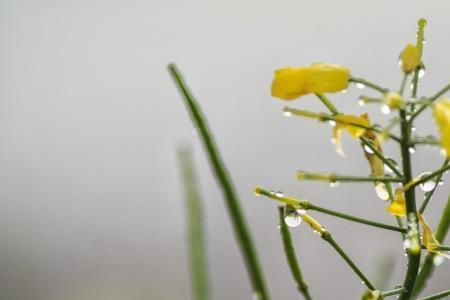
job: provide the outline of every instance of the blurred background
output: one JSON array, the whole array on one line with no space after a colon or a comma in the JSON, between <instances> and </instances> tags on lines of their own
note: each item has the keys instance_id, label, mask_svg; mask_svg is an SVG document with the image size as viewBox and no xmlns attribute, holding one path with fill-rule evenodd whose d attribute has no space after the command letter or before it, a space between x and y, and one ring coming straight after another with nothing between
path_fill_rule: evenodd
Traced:
<instances>
[{"instance_id":1,"label":"blurred background","mask_svg":"<svg viewBox=\"0 0 450 300\"><path fill-rule=\"evenodd\" d=\"M347 159L338 157L331 142L331 126L310 120L282 116L284 103L269 96L273 69L288 65L304 65L313 62L329 62L349 66L353 75L366 78L393 89L399 88L401 76L397 63L399 53L408 42L415 43L416 23L421 16L428 19L424 57L426 74L420 85L419 95L430 95L448 83L450 66L449 47L450 26L448 1L308 1L304 0L256 1L153 1L86 1L39 1L1 0L0 8L0 298L5 300L190 299L183 194L175 152L176 146L185 142L193 145L206 214L208 254L214 299L251 299L250 287L222 199L188 115L166 69L168 62L176 62L202 105L237 188L256 243L273 299L299 299L285 260L278 231L276 203L253 195L253 187L257 184L295 196L309 199L317 204L380 221L395 224L385 210L386 204L377 198L370 184L345 184L332 188L320 183L295 181L296 169L366 175L370 171L358 144L346 135L343 141ZM361 282L336 253L305 226L299 226L293 233L299 259L313 295L318 299L358 299L364 289ZM386 288L402 282L406 264L399 236L395 233L352 223L323 215L313 214L334 233L336 239L370 278L376 278L382 262L387 260L393 271ZM375 122L383 123L392 116L382 115L376 106L358 107L357 95L374 93L351 86L345 94L337 94L331 98L337 107L350 113L369 112ZM441 164L442 159L437 148L419 147L413 156L415 174L433 169ZM434 227L449 193L448 185L440 187L425 216ZM434 280L426 288L429 293L449 288L450 263L446 261L436 269ZM417 134L437 133L429 111L418 120ZM325 111L313 96L289 103L303 109ZM398 159L398 148L389 141L383 148L389 156ZM419 202L424 193L418 191Z\"/></svg>"}]
</instances>

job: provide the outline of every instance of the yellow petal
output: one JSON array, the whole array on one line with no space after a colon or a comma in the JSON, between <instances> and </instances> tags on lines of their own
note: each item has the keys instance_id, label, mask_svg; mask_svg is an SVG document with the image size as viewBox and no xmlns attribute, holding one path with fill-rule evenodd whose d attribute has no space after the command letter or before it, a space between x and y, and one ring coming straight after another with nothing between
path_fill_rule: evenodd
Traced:
<instances>
[{"instance_id":1,"label":"yellow petal","mask_svg":"<svg viewBox=\"0 0 450 300\"><path fill-rule=\"evenodd\" d=\"M423 231L422 238L422 242L428 251L433 253L450 259L450 256L441 252L438 250L441 245L434 235L431 228L423 216L419 213L417 213L419 221L421 224Z\"/></svg>"},{"instance_id":2,"label":"yellow petal","mask_svg":"<svg viewBox=\"0 0 450 300\"><path fill-rule=\"evenodd\" d=\"M343 130L347 131L352 137L357 138L361 137L367 129L353 125L360 125L366 127L370 126L370 122L366 114L359 116L339 114L335 116L336 124L333 129L333 136L332 140L336 147L337 153L343 157L345 156L342 148L341 141L341 136Z\"/></svg>"},{"instance_id":3,"label":"yellow petal","mask_svg":"<svg viewBox=\"0 0 450 300\"><path fill-rule=\"evenodd\" d=\"M288 67L277 70L274 77L271 90L272 96L287 100L291 100L310 93L331 93L344 90L348 85L349 78L350 74L349 69L337 65L329 64L314 64L306 67Z\"/></svg>"},{"instance_id":4,"label":"yellow petal","mask_svg":"<svg viewBox=\"0 0 450 300\"><path fill-rule=\"evenodd\" d=\"M450 99L446 99L441 101L434 105L433 110L433 114L439 130L441 139L441 144L443 148L446 152L448 157L450 157Z\"/></svg>"},{"instance_id":5,"label":"yellow petal","mask_svg":"<svg viewBox=\"0 0 450 300\"><path fill-rule=\"evenodd\" d=\"M400 60L401 66L403 70L405 73L409 73L417 68L417 67L420 63L420 54L418 50L414 45L410 44L408 44L402 52L401 55Z\"/></svg>"},{"instance_id":6,"label":"yellow petal","mask_svg":"<svg viewBox=\"0 0 450 300\"><path fill-rule=\"evenodd\" d=\"M397 92L389 92L384 95L384 100L385 104L389 106L389 108L393 109L397 109L403 107L404 101L402 95Z\"/></svg>"},{"instance_id":7,"label":"yellow petal","mask_svg":"<svg viewBox=\"0 0 450 300\"><path fill-rule=\"evenodd\" d=\"M406 216L406 204L404 194L401 190L397 189L395 192L395 198L393 202L387 207L387 211L395 216Z\"/></svg>"}]
</instances>

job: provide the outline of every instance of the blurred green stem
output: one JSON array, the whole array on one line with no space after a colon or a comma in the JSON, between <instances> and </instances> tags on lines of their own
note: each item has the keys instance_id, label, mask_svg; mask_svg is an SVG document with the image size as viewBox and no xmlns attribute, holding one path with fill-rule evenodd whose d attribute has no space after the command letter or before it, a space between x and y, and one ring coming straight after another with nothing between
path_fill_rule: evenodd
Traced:
<instances>
[{"instance_id":1,"label":"blurred green stem","mask_svg":"<svg viewBox=\"0 0 450 300\"><path fill-rule=\"evenodd\" d=\"M207 268L207 262L204 238L204 224L200 194L198 188L192 157L191 149L185 146L179 148L177 152L184 186L187 210L188 240L190 252L190 266L192 286L193 299L200 300L205 300L210 299L210 292Z\"/></svg>"},{"instance_id":2,"label":"blurred green stem","mask_svg":"<svg viewBox=\"0 0 450 300\"><path fill-rule=\"evenodd\" d=\"M450 295L450 290L446 290L448 291L444 291L427 297L418 299L416 300L432 300L441 299L445 297Z\"/></svg>"},{"instance_id":3,"label":"blurred green stem","mask_svg":"<svg viewBox=\"0 0 450 300\"><path fill-rule=\"evenodd\" d=\"M279 215L280 233L282 238L284 249L289 267L296 283L297 283L297 287L299 291L303 296L307 300L313 300L309 292L309 288L307 282L305 281L298 262L295 253L289 229L284 220L284 207L278 207Z\"/></svg>"},{"instance_id":4,"label":"blurred green stem","mask_svg":"<svg viewBox=\"0 0 450 300\"><path fill-rule=\"evenodd\" d=\"M210 165L223 194L228 211L236 236L237 242L240 248L248 273L252 285L254 297L259 300L266 300L270 299L253 241L242 211L237 193L223 162L205 118L197 102L189 90L176 66L170 63L168 70L185 102L194 124L198 128L203 145L209 159Z\"/></svg>"}]
</instances>

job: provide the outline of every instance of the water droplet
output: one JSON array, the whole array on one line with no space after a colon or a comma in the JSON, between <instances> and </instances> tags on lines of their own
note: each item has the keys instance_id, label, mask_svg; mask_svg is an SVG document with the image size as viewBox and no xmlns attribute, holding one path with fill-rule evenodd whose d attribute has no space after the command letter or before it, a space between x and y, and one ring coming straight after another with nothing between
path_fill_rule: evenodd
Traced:
<instances>
[{"instance_id":1,"label":"water droplet","mask_svg":"<svg viewBox=\"0 0 450 300\"><path fill-rule=\"evenodd\" d=\"M199 132L199 131L197 127L193 127L192 130L192 135L197 136Z\"/></svg>"},{"instance_id":2,"label":"water droplet","mask_svg":"<svg viewBox=\"0 0 450 300\"><path fill-rule=\"evenodd\" d=\"M440 186L444 184L444 182L441 178L438 182L439 187Z\"/></svg>"},{"instance_id":3,"label":"water droplet","mask_svg":"<svg viewBox=\"0 0 450 300\"><path fill-rule=\"evenodd\" d=\"M358 101L358 105L362 107L366 105L366 101L363 99L359 99Z\"/></svg>"},{"instance_id":4,"label":"water droplet","mask_svg":"<svg viewBox=\"0 0 450 300\"><path fill-rule=\"evenodd\" d=\"M413 147L409 147L408 150L410 154L414 154L415 152L415 148Z\"/></svg>"},{"instance_id":5,"label":"water droplet","mask_svg":"<svg viewBox=\"0 0 450 300\"><path fill-rule=\"evenodd\" d=\"M298 212L295 208L289 205L287 205L285 206L284 215L284 220L287 226L292 227L296 227L300 225L302 220L299 213Z\"/></svg>"},{"instance_id":6,"label":"water droplet","mask_svg":"<svg viewBox=\"0 0 450 300\"><path fill-rule=\"evenodd\" d=\"M330 181L329 184L329 186L333 188L336 187L340 185L340 182L338 181Z\"/></svg>"},{"instance_id":7,"label":"water droplet","mask_svg":"<svg viewBox=\"0 0 450 300\"><path fill-rule=\"evenodd\" d=\"M262 298L262 296L260 292L253 292L252 295L252 300L261 300Z\"/></svg>"},{"instance_id":8,"label":"water droplet","mask_svg":"<svg viewBox=\"0 0 450 300\"><path fill-rule=\"evenodd\" d=\"M416 127L412 126L411 129L412 132L415 132L416 131Z\"/></svg>"},{"instance_id":9,"label":"water droplet","mask_svg":"<svg viewBox=\"0 0 450 300\"><path fill-rule=\"evenodd\" d=\"M441 148L440 151L440 155L444 157L448 156L447 155L447 151L443 148Z\"/></svg>"},{"instance_id":10,"label":"water droplet","mask_svg":"<svg viewBox=\"0 0 450 300\"><path fill-rule=\"evenodd\" d=\"M336 122L333 120L329 120L328 122L331 127L332 125L332 127L336 126Z\"/></svg>"},{"instance_id":11,"label":"water droplet","mask_svg":"<svg viewBox=\"0 0 450 300\"><path fill-rule=\"evenodd\" d=\"M356 87L360 89L364 89L366 87L365 84L361 83L356 83Z\"/></svg>"},{"instance_id":12,"label":"water droplet","mask_svg":"<svg viewBox=\"0 0 450 300\"><path fill-rule=\"evenodd\" d=\"M413 90L414 88L414 84L412 82L410 85L410 89Z\"/></svg>"},{"instance_id":13,"label":"water droplet","mask_svg":"<svg viewBox=\"0 0 450 300\"><path fill-rule=\"evenodd\" d=\"M433 263L436 267L437 266L441 265L444 261L444 256L440 255L436 255L436 257L435 255L433 259Z\"/></svg>"},{"instance_id":14,"label":"water droplet","mask_svg":"<svg viewBox=\"0 0 450 300\"><path fill-rule=\"evenodd\" d=\"M373 154L374 152L369 146L365 145L364 146L364 151L370 154Z\"/></svg>"},{"instance_id":15,"label":"water droplet","mask_svg":"<svg viewBox=\"0 0 450 300\"><path fill-rule=\"evenodd\" d=\"M390 114L391 110L388 105L385 105L385 104L381 106L381 111L382 113L387 115Z\"/></svg>"},{"instance_id":16,"label":"water droplet","mask_svg":"<svg viewBox=\"0 0 450 300\"><path fill-rule=\"evenodd\" d=\"M419 69L418 73L418 77L421 78L425 76L426 71L424 66L423 66Z\"/></svg>"},{"instance_id":17,"label":"water droplet","mask_svg":"<svg viewBox=\"0 0 450 300\"><path fill-rule=\"evenodd\" d=\"M424 182L420 183L420 187L422 191L428 192L432 190L433 190L436 185L436 181L435 178L433 178L429 180ZM421 178L422 177L426 176L432 173L427 172L421 174Z\"/></svg>"},{"instance_id":18,"label":"water droplet","mask_svg":"<svg viewBox=\"0 0 450 300\"><path fill-rule=\"evenodd\" d=\"M302 215L306 214L306 210L302 209L297 209L297 213L300 215Z\"/></svg>"},{"instance_id":19,"label":"water droplet","mask_svg":"<svg viewBox=\"0 0 450 300\"><path fill-rule=\"evenodd\" d=\"M283 114L285 117L291 117L293 115L292 112L288 111L284 111Z\"/></svg>"},{"instance_id":20,"label":"water droplet","mask_svg":"<svg viewBox=\"0 0 450 300\"><path fill-rule=\"evenodd\" d=\"M386 185L382 182L380 182L375 185L375 191L377 195L380 199L385 201L389 199L389 194Z\"/></svg>"},{"instance_id":21,"label":"water droplet","mask_svg":"<svg viewBox=\"0 0 450 300\"><path fill-rule=\"evenodd\" d=\"M279 224L277 227L280 231L281 227Z\"/></svg>"},{"instance_id":22,"label":"water droplet","mask_svg":"<svg viewBox=\"0 0 450 300\"><path fill-rule=\"evenodd\" d=\"M275 196L280 197L284 197L284 196L283 192L279 191L278 190L275 194Z\"/></svg>"},{"instance_id":23,"label":"water droplet","mask_svg":"<svg viewBox=\"0 0 450 300\"><path fill-rule=\"evenodd\" d=\"M426 44L427 42L427 41L424 37L423 39L423 44Z\"/></svg>"},{"instance_id":24,"label":"water droplet","mask_svg":"<svg viewBox=\"0 0 450 300\"><path fill-rule=\"evenodd\" d=\"M411 241L408 237L406 240L405 238L403 245L405 249L409 249L411 246Z\"/></svg>"},{"instance_id":25,"label":"water droplet","mask_svg":"<svg viewBox=\"0 0 450 300\"><path fill-rule=\"evenodd\" d=\"M344 95L345 94L347 93L347 89L345 89L341 91Z\"/></svg>"}]
</instances>

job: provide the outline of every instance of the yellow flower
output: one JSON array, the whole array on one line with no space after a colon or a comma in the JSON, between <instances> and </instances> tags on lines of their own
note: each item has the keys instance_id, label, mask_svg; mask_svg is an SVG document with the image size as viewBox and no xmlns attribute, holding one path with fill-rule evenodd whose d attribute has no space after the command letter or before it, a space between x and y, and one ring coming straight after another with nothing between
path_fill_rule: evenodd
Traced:
<instances>
[{"instance_id":1,"label":"yellow flower","mask_svg":"<svg viewBox=\"0 0 450 300\"><path fill-rule=\"evenodd\" d=\"M395 192L395 198L393 202L387 207L387 211L395 216L406 216L406 204L404 194L402 189L397 189Z\"/></svg>"},{"instance_id":2,"label":"yellow flower","mask_svg":"<svg viewBox=\"0 0 450 300\"><path fill-rule=\"evenodd\" d=\"M424 217L419 213L417 213L420 224L421 223L423 231L422 238L422 240L423 244L428 251L437 255L439 255L450 259L450 256L439 251L439 248L441 245L437 239L435 237L429 225L426 221Z\"/></svg>"},{"instance_id":3,"label":"yellow flower","mask_svg":"<svg viewBox=\"0 0 450 300\"><path fill-rule=\"evenodd\" d=\"M336 147L336 150L338 154L344 157L345 155L343 151L341 143L341 139L342 131L345 130L353 137L358 139L360 137L365 133L366 129L362 127L370 127L370 122L368 118L367 114L364 114L358 117L359 116L339 114L335 116L335 120L336 124L333 130L333 136L332 140ZM360 126L353 126L358 125Z\"/></svg>"},{"instance_id":4,"label":"yellow flower","mask_svg":"<svg viewBox=\"0 0 450 300\"><path fill-rule=\"evenodd\" d=\"M337 65L329 64L314 64L304 67L288 67L276 70L271 89L272 96L287 100L291 100L310 93L332 93L341 91L347 88L350 74L349 69Z\"/></svg>"},{"instance_id":5,"label":"yellow flower","mask_svg":"<svg viewBox=\"0 0 450 300\"><path fill-rule=\"evenodd\" d=\"M446 152L447 157L450 157L450 99L446 99L441 101L434 105L433 112L434 117L440 132L441 140L441 144L443 148Z\"/></svg>"},{"instance_id":6,"label":"yellow flower","mask_svg":"<svg viewBox=\"0 0 450 300\"><path fill-rule=\"evenodd\" d=\"M414 45L410 44L408 44L402 52L400 58L400 62L402 69L405 73L409 73L414 70L419 66L420 62L420 55L419 51Z\"/></svg>"},{"instance_id":7,"label":"yellow flower","mask_svg":"<svg viewBox=\"0 0 450 300\"><path fill-rule=\"evenodd\" d=\"M404 103L403 97L397 92L389 92L384 95L384 100L385 104L389 106L390 109L397 109L402 107Z\"/></svg>"}]
</instances>

